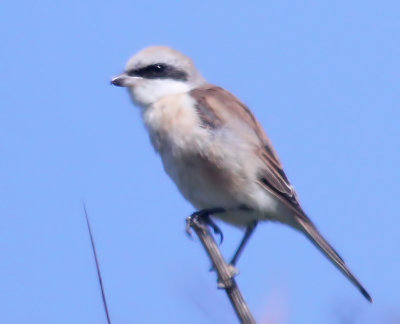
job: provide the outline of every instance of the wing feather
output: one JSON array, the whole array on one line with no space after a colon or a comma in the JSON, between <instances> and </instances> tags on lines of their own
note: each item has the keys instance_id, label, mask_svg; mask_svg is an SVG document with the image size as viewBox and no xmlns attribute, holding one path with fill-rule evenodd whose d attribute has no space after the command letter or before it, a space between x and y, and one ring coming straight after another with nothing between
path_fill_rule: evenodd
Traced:
<instances>
[{"instance_id":1,"label":"wing feather","mask_svg":"<svg viewBox=\"0 0 400 324\"><path fill-rule=\"evenodd\" d=\"M370 302L372 301L371 297L354 275L349 270L343 260L328 242L323 237L301 208L295 191L287 178L277 154L274 149L271 142L261 126L249 109L233 95L222 88L211 85L205 85L205 86L192 90L191 94L197 101L196 108L204 127L213 129L224 126L230 118L237 118L247 125L249 130L253 130L259 141L259 145L256 153L263 162L263 166L258 171L258 181L259 185L273 195L293 211L293 217L294 225L304 233L325 255L335 266L339 268Z\"/></svg>"},{"instance_id":2,"label":"wing feather","mask_svg":"<svg viewBox=\"0 0 400 324\"><path fill-rule=\"evenodd\" d=\"M291 209L303 215L305 215L301 208L295 191L287 178L277 154L274 149L271 142L260 124L248 108L238 99L234 95L220 87L209 85L191 90L191 96L197 100L196 109L204 127L209 128L218 128L222 126L233 117L239 119L243 123L247 124L249 129L253 130L259 141L259 146L256 153L263 162L264 167L258 170L259 184L266 190L273 193Z\"/></svg>"},{"instance_id":3,"label":"wing feather","mask_svg":"<svg viewBox=\"0 0 400 324\"><path fill-rule=\"evenodd\" d=\"M293 225L303 232L348 279L359 289L366 299L372 302L372 298L358 280L349 270L343 260L328 242L323 237L302 209L299 202L295 191L283 170L282 165L267 135L250 110L233 95L222 88L211 85L205 85L205 86L192 90L191 94L197 101L196 108L204 127L213 129L224 126L233 117L238 118L244 123L248 125L248 129L254 131L259 141L259 145L256 153L263 162L263 166L258 171L258 181L259 185L273 195L293 211Z\"/></svg>"}]
</instances>

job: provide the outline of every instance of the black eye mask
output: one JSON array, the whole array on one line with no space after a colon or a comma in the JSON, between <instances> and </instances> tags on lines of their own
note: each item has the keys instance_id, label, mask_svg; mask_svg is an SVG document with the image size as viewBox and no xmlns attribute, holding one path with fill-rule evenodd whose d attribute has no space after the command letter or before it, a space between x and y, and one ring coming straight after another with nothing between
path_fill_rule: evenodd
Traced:
<instances>
[{"instance_id":1,"label":"black eye mask","mask_svg":"<svg viewBox=\"0 0 400 324\"><path fill-rule=\"evenodd\" d=\"M187 73L179 69L167 64L161 63L153 64L139 68L134 69L127 71L127 75L132 76L138 76L143 78L152 79L169 79L181 81L187 81L188 77Z\"/></svg>"}]
</instances>

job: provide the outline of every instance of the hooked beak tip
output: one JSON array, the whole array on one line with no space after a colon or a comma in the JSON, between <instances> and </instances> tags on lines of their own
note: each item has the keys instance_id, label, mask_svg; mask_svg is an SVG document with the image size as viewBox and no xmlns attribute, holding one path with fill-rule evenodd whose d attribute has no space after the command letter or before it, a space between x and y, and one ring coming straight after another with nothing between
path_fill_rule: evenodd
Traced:
<instances>
[{"instance_id":1,"label":"hooked beak tip","mask_svg":"<svg viewBox=\"0 0 400 324\"><path fill-rule=\"evenodd\" d=\"M124 87L127 86L126 83L126 74L124 73L121 74L116 76L112 78L111 83L112 85L120 87Z\"/></svg>"},{"instance_id":2,"label":"hooked beak tip","mask_svg":"<svg viewBox=\"0 0 400 324\"><path fill-rule=\"evenodd\" d=\"M114 77L110 82L112 85L121 87L123 86L123 82L122 78L118 77Z\"/></svg>"}]
</instances>

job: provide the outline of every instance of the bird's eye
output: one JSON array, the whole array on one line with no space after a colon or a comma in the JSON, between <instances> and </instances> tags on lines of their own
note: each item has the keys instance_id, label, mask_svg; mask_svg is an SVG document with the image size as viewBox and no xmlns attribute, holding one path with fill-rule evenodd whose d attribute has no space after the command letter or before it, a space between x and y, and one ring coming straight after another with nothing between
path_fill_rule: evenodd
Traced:
<instances>
[{"instance_id":1,"label":"bird's eye","mask_svg":"<svg viewBox=\"0 0 400 324\"><path fill-rule=\"evenodd\" d=\"M166 65L160 64L155 64L151 66L151 70L156 73L160 73L164 71L166 67L164 66Z\"/></svg>"},{"instance_id":2,"label":"bird's eye","mask_svg":"<svg viewBox=\"0 0 400 324\"><path fill-rule=\"evenodd\" d=\"M139 73L146 77L156 77L161 75L166 69L166 65L165 65L161 63L157 63L155 64L149 65L138 70Z\"/></svg>"}]
</instances>

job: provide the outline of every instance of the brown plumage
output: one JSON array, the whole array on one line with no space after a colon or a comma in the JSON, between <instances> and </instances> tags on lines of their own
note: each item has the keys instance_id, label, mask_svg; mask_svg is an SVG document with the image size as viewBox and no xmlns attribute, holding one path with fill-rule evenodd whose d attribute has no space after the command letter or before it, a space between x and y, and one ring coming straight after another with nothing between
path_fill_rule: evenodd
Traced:
<instances>
[{"instance_id":1,"label":"brown plumage","mask_svg":"<svg viewBox=\"0 0 400 324\"><path fill-rule=\"evenodd\" d=\"M372 299L363 286L351 272L346 265L344 261L328 242L324 239L310 219L307 216L301 207L294 189L287 178L277 154L274 149L271 142L260 124L248 108L229 92L219 87L211 85L206 85L190 91L190 95L197 101L196 109L203 123L204 127L213 128L224 127L226 121L232 119L232 115L248 126L257 135L259 142L255 149L256 153L264 163L264 167L258 171L259 176L258 181L260 186L273 195L293 212L293 218L297 228L303 232L326 256L334 265L338 267L359 290L368 301L372 302ZM217 107L223 105L223 109Z\"/></svg>"}]
</instances>

